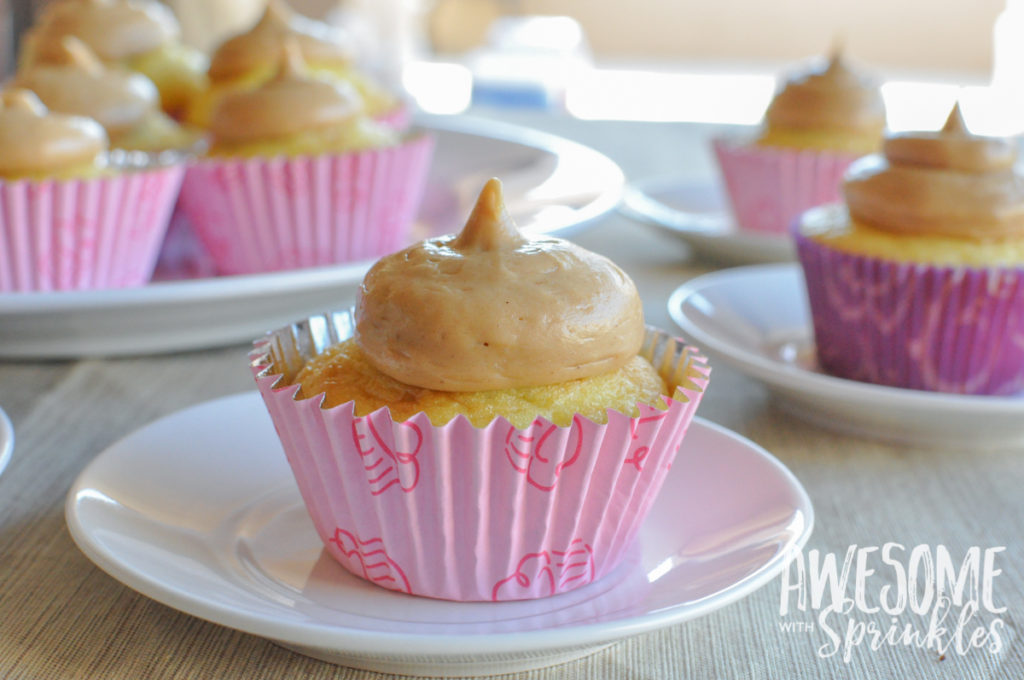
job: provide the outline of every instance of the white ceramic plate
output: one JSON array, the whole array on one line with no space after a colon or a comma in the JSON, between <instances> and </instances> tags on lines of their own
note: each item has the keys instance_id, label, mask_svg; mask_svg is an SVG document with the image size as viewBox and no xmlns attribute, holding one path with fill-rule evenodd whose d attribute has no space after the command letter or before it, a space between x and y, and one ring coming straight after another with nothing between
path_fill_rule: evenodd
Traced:
<instances>
[{"instance_id":1,"label":"white ceramic plate","mask_svg":"<svg viewBox=\"0 0 1024 680\"><path fill-rule=\"evenodd\" d=\"M15 437L12 423L6 413L0 408L0 474L3 473L11 459L13 452Z\"/></svg>"},{"instance_id":2,"label":"white ceramic plate","mask_svg":"<svg viewBox=\"0 0 1024 680\"><path fill-rule=\"evenodd\" d=\"M0 294L0 357L49 357L134 354L187 350L247 341L266 331L310 314L347 305L371 262L365 261L346 265L267 274L159 282L135 289L72 292ZM545 133L500 123L463 118L428 117L417 121L436 135L437 142L424 203L416 223L416 238L456 231L464 222L483 183L492 175L502 178L510 211L520 227L538 233L567 233L610 211L618 202L624 181L621 170L608 158L588 147Z\"/></svg>"},{"instance_id":3,"label":"white ceramic plate","mask_svg":"<svg viewBox=\"0 0 1024 680\"><path fill-rule=\"evenodd\" d=\"M670 176L649 178L631 182L624 191L620 212L631 218L654 226L683 239L697 255L725 264L742 264L791 261L795 259L795 249L787 236L742 232L737 228L721 187L713 181L693 181Z\"/></svg>"},{"instance_id":4,"label":"white ceramic plate","mask_svg":"<svg viewBox=\"0 0 1024 680\"><path fill-rule=\"evenodd\" d=\"M817 366L811 321L803 275L796 263L735 268L697 277L675 291L669 299L668 312L684 333L707 353L763 382L795 414L830 428L854 434L893 441L942 447L987 448L1014 445L1024 441L1024 397L997 397L953 395L875 385L824 375Z\"/></svg>"},{"instance_id":5,"label":"white ceramic plate","mask_svg":"<svg viewBox=\"0 0 1024 680\"><path fill-rule=\"evenodd\" d=\"M272 640L300 652L332 662L390 673L454 676L499 673L547 666L591 653L622 638L701 616L755 591L782 570L789 556L808 539L814 518L810 500L795 478L772 456L748 440L700 419L694 422L641 535L636 556L602 580L575 591L543 600L505 603L459 603L420 598L382 589L351 575L322 550L268 416L257 393L245 393L196 406L150 424L98 455L69 490L65 514L72 536L86 555L113 577L144 594L187 613Z\"/></svg>"}]
</instances>

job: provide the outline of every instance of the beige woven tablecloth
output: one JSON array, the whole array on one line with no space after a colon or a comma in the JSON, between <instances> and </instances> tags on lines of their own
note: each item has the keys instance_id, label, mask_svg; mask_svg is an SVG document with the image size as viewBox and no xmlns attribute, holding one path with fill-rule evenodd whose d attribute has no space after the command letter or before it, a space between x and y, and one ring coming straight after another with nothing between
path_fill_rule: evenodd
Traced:
<instances>
[{"instance_id":1,"label":"beige woven tablecloth","mask_svg":"<svg viewBox=\"0 0 1024 680\"><path fill-rule=\"evenodd\" d=\"M994 600L1008 609L997 615L980 611L977 622L1001 621L999 650L975 649L964 654L900 645L856 646L849 660L818 655L828 640L824 630L783 630L778 578L751 596L700 619L622 641L606 650L563 666L509 676L519 679L611 678L1024 678L1024 655L1016 620L1024 611L1024 448L991 452L966 448L943 450L890 445L836 434L804 423L778 409L764 387L723 365L715 365L712 384L699 414L744 434L776 455L804 484L816 508L816 528L807 548L843 557L850 546L943 545L959 561L970 547L1006 547L995 555ZM114 441L160 416L212 398L252 388L243 345L181 354L77 361L0 361L0 404L12 418L18 438L12 462L0 479L0 678L373 678L376 674L334 666L297 655L263 639L199 620L139 595L99 570L74 546L64 522L63 505L68 486L87 463ZM670 172L694 177L711 176L703 128L672 124L597 123L519 115L518 121L541 126L593 145L614 156L631 176ZM615 258L639 283L649 323L673 329L664 304L669 293L686 279L713 269L711 264L687 261L685 245L673 238L613 214L576 238L582 245ZM864 623L871 618L852 612L847 619ZM787 620L813 621L812 613Z\"/></svg>"}]
</instances>

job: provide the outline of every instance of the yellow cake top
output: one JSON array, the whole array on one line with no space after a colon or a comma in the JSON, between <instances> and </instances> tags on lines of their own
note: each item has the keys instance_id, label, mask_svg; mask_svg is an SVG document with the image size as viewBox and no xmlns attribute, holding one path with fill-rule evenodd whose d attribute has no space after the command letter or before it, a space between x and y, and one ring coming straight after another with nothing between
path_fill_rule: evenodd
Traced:
<instances>
[{"instance_id":1,"label":"yellow cake top","mask_svg":"<svg viewBox=\"0 0 1024 680\"><path fill-rule=\"evenodd\" d=\"M952 110L943 128L936 132L916 132L890 136L884 144L883 153L862 158L849 169L844 185L844 194L852 219L882 230L902 234L935 235L976 240L995 240L1024 236L1024 179L1013 171L1017 150L1008 139L976 136L968 131L957 104Z\"/></svg>"},{"instance_id":2,"label":"yellow cake top","mask_svg":"<svg viewBox=\"0 0 1024 680\"><path fill-rule=\"evenodd\" d=\"M354 89L345 83L324 81L310 76L307 72L300 52L296 43L289 41L279 53L280 64L277 73L272 79L255 90L235 92L225 97L213 113L210 129L216 144L235 144L286 137L307 131L338 125L359 116L362 109L362 101Z\"/></svg>"},{"instance_id":3,"label":"yellow cake top","mask_svg":"<svg viewBox=\"0 0 1024 680\"><path fill-rule=\"evenodd\" d=\"M148 52L180 38L180 27L170 8L155 0L58 0L47 5L35 25L26 35L26 62L46 61L52 58L60 59L61 39L71 34L83 41L103 60L116 61Z\"/></svg>"},{"instance_id":4,"label":"yellow cake top","mask_svg":"<svg viewBox=\"0 0 1024 680\"><path fill-rule=\"evenodd\" d=\"M105 66L85 43L74 37L66 36L60 41L60 47L46 63L38 62L18 72L14 82L16 86L32 90L51 111L90 117L103 125L109 135L116 135L135 127L146 117L159 111L159 95L154 84L143 75L118 68Z\"/></svg>"},{"instance_id":5,"label":"yellow cake top","mask_svg":"<svg viewBox=\"0 0 1024 680\"><path fill-rule=\"evenodd\" d=\"M9 89L0 92L0 177L13 177L55 172L71 167L88 165L97 163L107 147L107 137L103 129L97 122L84 117L50 113L36 95L25 89Z\"/></svg>"},{"instance_id":6,"label":"yellow cake top","mask_svg":"<svg viewBox=\"0 0 1024 680\"><path fill-rule=\"evenodd\" d=\"M840 49L836 47L826 62L817 62L789 76L774 97L765 114L765 126L769 129L819 131L826 130L881 135L886 123L884 103L877 83L852 68L843 57Z\"/></svg>"},{"instance_id":7,"label":"yellow cake top","mask_svg":"<svg viewBox=\"0 0 1024 680\"><path fill-rule=\"evenodd\" d=\"M425 240L380 260L367 272L357 298L355 338L370 363L383 373L405 384L443 391L473 391L545 385L594 376L620 368L639 352L645 331L640 297L631 279L610 260L559 238L530 238L515 227L504 203L500 181L493 179L486 183L462 233Z\"/></svg>"},{"instance_id":8,"label":"yellow cake top","mask_svg":"<svg viewBox=\"0 0 1024 680\"><path fill-rule=\"evenodd\" d=\"M250 31L227 40L217 49L211 59L208 73L212 81L228 80L244 76L261 68L272 68L286 42L295 42L305 60L319 64L330 63L347 64L353 60L354 52L345 33L324 23L313 20L296 13L279 0L270 0L262 17Z\"/></svg>"}]
</instances>

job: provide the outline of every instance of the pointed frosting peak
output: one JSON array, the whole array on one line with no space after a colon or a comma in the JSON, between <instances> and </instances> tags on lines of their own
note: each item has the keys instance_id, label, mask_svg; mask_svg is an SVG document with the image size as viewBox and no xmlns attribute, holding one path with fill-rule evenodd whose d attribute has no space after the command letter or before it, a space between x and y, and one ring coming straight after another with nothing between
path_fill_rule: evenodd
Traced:
<instances>
[{"instance_id":1,"label":"pointed frosting peak","mask_svg":"<svg viewBox=\"0 0 1024 680\"><path fill-rule=\"evenodd\" d=\"M282 27L287 27L296 13L281 0L269 0L261 17L257 25L264 25L273 24Z\"/></svg>"},{"instance_id":2,"label":"pointed frosting peak","mask_svg":"<svg viewBox=\"0 0 1024 680\"><path fill-rule=\"evenodd\" d=\"M146 117L159 111L160 99L155 85L143 75L115 66L106 66L85 42L66 35L60 42L60 49L51 61L24 64L14 80L17 86L32 89L51 111L92 118L101 124L110 136L116 136L140 124Z\"/></svg>"},{"instance_id":3,"label":"pointed frosting peak","mask_svg":"<svg viewBox=\"0 0 1024 680\"><path fill-rule=\"evenodd\" d=\"M493 177L483 187L473 210L462 231L451 244L453 248L460 251L474 250L487 251L504 247L513 248L526 242L526 238L520 233L509 214L504 201L501 181Z\"/></svg>"},{"instance_id":4,"label":"pointed frosting peak","mask_svg":"<svg viewBox=\"0 0 1024 680\"><path fill-rule=\"evenodd\" d=\"M356 340L369 361L380 371L408 385L447 391L471 391L543 385L592 376L618 369L638 354L644 334L642 307L635 285L623 271L606 258L558 238L529 238L516 230L505 209L498 179L486 183L462 234L429 239L379 260L368 272L360 288L356 313Z\"/></svg>"},{"instance_id":5,"label":"pointed frosting peak","mask_svg":"<svg viewBox=\"0 0 1024 680\"><path fill-rule=\"evenodd\" d=\"M16 88L10 89L0 90L0 110L20 111L26 114L41 117L46 115L48 110L36 94L29 90Z\"/></svg>"},{"instance_id":6,"label":"pointed frosting peak","mask_svg":"<svg viewBox=\"0 0 1024 680\"><path fill-rule=\"evenodd\" d=\"M293 39L288 39L282 44L280 61L276 77L278 80L302 78L306 77L307 67L299 45L297 41Z\"/></svg>"},{"instance_id":7,"label":"pointed frosting peak","mask_svg":"<svg viewBox=\"0 0 1024 680\"><path fill-rule=\"evenodd\" d=\"M92 49L80 39L70 35L62 38L59 47L50 63L61 66L70 66L94 76L105 70L102 62Z\"/></svg>"},{"instance_id":8,"label":"pointed frosting peak","mask_svg":"<svg viewBox=\"0 0 1024 680\"><path fill-rule=\"evenodd\" d=\"M971 134L965 123L958 100L955 104L942 128L942 132L948 134L955 134L967 135Z\"/></svg>"},{"instance_id":9,"label":"pointed frosting peak","mask_svg":"<svg viewBox=\"0 0 1024 680\"><path fill-rule=\"evenodd\" d=\"M249 76L255 72L262 72L266 78L274 72L279 63L279 55L286 42L294 41L304 59L312 65L348 65L354 56L348 36L342 31L323 22L316 21L300 15L278 0L271 0L260 19L248 32L235 36L220 45L211 58L209 75L215 82Z\"/></svg>"},{"instance_id":10,"label":"pointed frosting peak","mask_svg":"<svg viewBox=\"0 0 1024 680\"><path fill-rule=\"evenodd\" d=\"M770 130L795 130L848 132L881 137L885 124L885 110L878 84L851 66L843 55L841 43L836 42L826 62L817 59L808 66L789 75L773 98L765 114L765 125Z\"/></svg>"},{"instance_id":11,"label":"pointed frosting peak","mask_svg":"<svg viewBox=\"0 0 1024 680\"><path fill-rule=\"evenodd\" d=\"M254 90L234 92L226 96L214 110L210 126L215 142L233 144L283 138L303 132L342 124L360 115L363 108L363 102L353 86L340 82L330 82L310 76L297 40L287 40L277 47L278 63L276 75Z\"/></svg>"},{"instance_id":12,"label":"pointed frosting peak","mask_svg":"<svg viewBox=\"0 0 1024 680\"><path fill-rule=\"evenodd\" d=\"M970 134L958 105L953 108L943 128L937 131L918 131L890 135L885 141L882 155L867 156L849 168L844 185L844 193L851 216L857 221L893 233L935 235L978 240L1017 238L1024 233L1024 180L1013 171L1017 155L1016 145L1010 139Z\"/></svg>"}]
</instances>

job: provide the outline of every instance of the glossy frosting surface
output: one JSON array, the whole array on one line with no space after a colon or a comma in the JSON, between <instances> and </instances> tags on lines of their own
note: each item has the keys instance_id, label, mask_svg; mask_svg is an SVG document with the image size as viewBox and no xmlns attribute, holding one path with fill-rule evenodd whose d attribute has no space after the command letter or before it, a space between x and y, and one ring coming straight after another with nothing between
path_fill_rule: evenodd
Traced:
<instances>
[{"instance_id":1,"label":"glossy frosting surface","mask_svg":"<svg viewBox=\"0 0 1024 680\"><path fill-rule=\"evenodd\" d=\"M82 117L50 113L35 94L23 89L0 90L0 176L30 175L57 171L76 166L84 166L96 163L107 147L107 137L102 127L93 120Z\"/></svg>"},{"instance_id":2,"label":"glossy frosting surface","mask_svg":"<svg viewBox=\"0 0 1024 680\"><path fill-rule=\"evenodd\" d=\"M110 61L125 59L150 51L180 37L180 27L170 8L155 0L58 0L47 5L36 24L27 34L28 47L27 52L31 61L46 61L53 58L60 59L61 39L69 34L75 36L84 42L103 59Z\"/></svg>"},{"instance_id":3,"label":"glossy frosting surface","mask_svg":"<svg viewBox=\"0 0 1024 680\"><path fill-rule=\"evenodd\" d=\"M154 84L143 75L118 68L105 66L86 44L76 38L68 36L61 40L60 49L51 60L44 63L37 62L17 74L15 85L33 90L50 110L84 116L97 120L112 136L138 125L146 116L159 111L159 95Z\"/></svg>"},{"instance_id":4,"label":"glossy frosting surface","mask_svg":"<svg viewBox=\"0 0 1024 680\"><path fill-rule=\"evenodd\" d=\"M329 63L347 64L353 58L353 51L345 34L339 30L326 24L301 16L278 0L271 0L261 18L251 30L228 40L217 49L211 59L209 70L209 77L215 81L242 77L253 71L274 64L286 42L295 42L305 60L318 64Z\"/></svg>"},{"instance_id":5,"label":"glossy frosting surface","mask_svg":"<svg viewBox=\"0 0 1024 680\"><path fill-rule=\"evenodd\" d=\"M215 142L232 144L285 137L307 131L341 124L357 116L362 108L362 102L353 88L344 83L324 81L308 75L296 43L290 42L279 53L280 66L274 78L255 90L235 92L225 97L214 112L210 127Z\"/></svg>"},{"instance_id":6,"label":"glossy frosting surface","mask_svg":"<svg viewBox=\"0 0 1024 680\"><path fill-rule=\"evenodd\" d=\"M954 107L943 129L936 132L916 132L892 136L885 143L883 154L866 157L851 166L844 184L844 194L852 219L882 230L903 234L946 236L980 241L1024 237L1024 179L1013 170L1017 150L1009 140L977 136L969 133L958 107Z\"/></svg>"},{"instance_id":7,"label":"glossy frosting surface","mask_svg":"<svg viewBox=\"0 0 1024 680\"><path fill-rule=\"evenodd\" d=\"M429 239L378 261L365 276L357 302L356 340L371 364L383 373L406 384L438 390L472 391L543 385L592 376L620 368L639 352L644 333L642 307L636 287L626 274L609 260L557 238L530 238L518 231L504 206L499 180L488 181L461 234Z\"/></svg>"},{"instance_id":8,"label":"glossy frosting surface","mask_svg":"<svg viewBox=\"0 0 1024 680\"><path fill-rule=\"evenodd\" d=\"M837 49L826 62L816 64L789 77L774 97L765 114L765 126L769 129L798 130L832 130L880 135L885 126L885 108L877 83L852 69Z\"/></svg>"}]
</instances>

